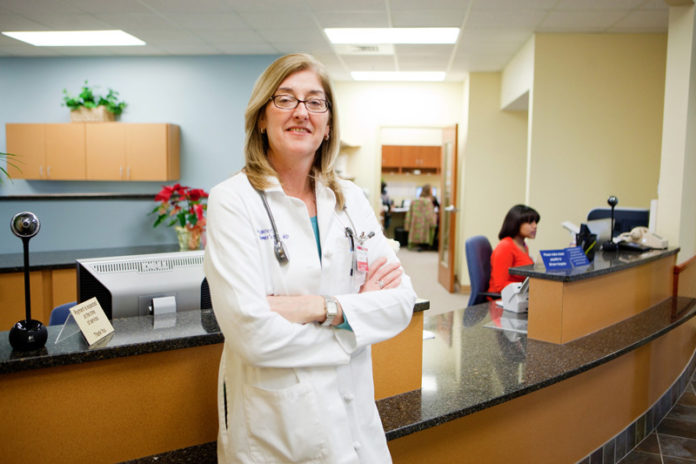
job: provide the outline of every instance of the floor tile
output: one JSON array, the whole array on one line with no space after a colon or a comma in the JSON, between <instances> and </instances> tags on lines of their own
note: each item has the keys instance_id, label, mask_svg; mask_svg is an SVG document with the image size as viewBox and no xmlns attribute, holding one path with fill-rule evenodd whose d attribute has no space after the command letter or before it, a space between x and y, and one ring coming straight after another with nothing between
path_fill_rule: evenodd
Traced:
<instances>
[{"instance_id":1,"label":"floor tile","mask_svg":"<svg viewBox=\"0 0 696 464\"><path fill-rule=\"evenodd\" d=\"M696 460L679 458L671 457L664 457L663 460L663 464L692 464L696 462Z\"/></svg>"},{"instance_id":2,"label":"floor tile","mask_svg":"<svg viewBox=\"0 0 696 464\"><path fill-rule=\"evenodd\" d=\"M696 422L696 406L692 406L684 404L680 402L674 406L667 416L668 418L673 419L687 421L692 422Z\"/></svg>"},{"instance_id":3,"label":"floor tile","mask_svg":"<svg viewBox=\"0 0 696 464\"><path fill-rule=\"evenodd\" d=\"M620 464L662 464L662 460L659 454L647 453L640 451L635 450L629 454L624 460L620 461Z\"/></svg>"},{"instance_id":4,"label":"floor tile","mask_svg":"<svg viewBox=\"0 0 696 464\"><path fill-rule=\"evenodd\" d=\"M687 390L683 395L680 400L678 404L684 405L687 406L696 407L696 395L692 392Z\"/></svg>"},{"instance_id":5,"label":"floor tile","mask_svg":"<svg viewBox=\"0 0 696 464\"><path fill-rule=\"evenodd\" d=\"M692 422L672 419L668 417L663 420L657 428L658 434L666 434L676 436L696 439L696 424Z\"/></svg>"},{"instance_id":6,"label":"floor tile","mask_svg":"<svg viewBox=\"0 0 696 464\"><path fill-rule=\"evenodd\" d=\"M638 445L636 449L646 452L651 453L660 454L660 446L659 446L657 434L653 432L644 440Z\"/></svg>"},{"instance_id":7,"label":"floor tile","mask_svg":"<svg viewBox=\"0 0 696 464\"><path fill-rule=\"evenodd\" d=\"M661 451L663 456L667 456L685 458L696 459L696 439L685 438L662 434L658 436Z\"/></svg>"}]
</instances>

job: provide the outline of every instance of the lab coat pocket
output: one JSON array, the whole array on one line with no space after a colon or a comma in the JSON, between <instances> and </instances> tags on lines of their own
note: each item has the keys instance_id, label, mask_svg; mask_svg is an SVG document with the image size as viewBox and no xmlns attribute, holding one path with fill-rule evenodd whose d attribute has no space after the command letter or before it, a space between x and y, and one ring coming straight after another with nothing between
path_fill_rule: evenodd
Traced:
<instances>
[{"instance_id":1,"label":"lab coat pocket","mask_svg":"<svg viewBox=\"0 0 696 464\"><path fill-rule=\"evenodd\" d=\"M319 420L318 398L310 384L299 382L290 387L274 390L261 388L248 384L244 385L244 404L249 440L250 455L255 462L264 463L285 463L289 462L318 463L328 462L328 437Z\"/></svg>"}]
</instances>

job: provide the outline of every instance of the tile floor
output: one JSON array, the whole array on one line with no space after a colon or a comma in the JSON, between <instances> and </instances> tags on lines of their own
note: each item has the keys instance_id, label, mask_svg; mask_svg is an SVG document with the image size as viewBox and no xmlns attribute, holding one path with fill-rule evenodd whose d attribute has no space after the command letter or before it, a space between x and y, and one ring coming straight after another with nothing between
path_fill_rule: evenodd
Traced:
<instances>
[{"instance_id":1,"label":"tile floor","mask_svg":"<svg viewBox=\"0 0 696 464\"><path fill-rule=\"evenodd\" d=\"M690 383L679 400L651 434L650 434L618 463L623 464L677 464L696 463L696 375L691 378ZM601 461L591 460L590 464L601 463Z\"/></svg>"}]
</instances>

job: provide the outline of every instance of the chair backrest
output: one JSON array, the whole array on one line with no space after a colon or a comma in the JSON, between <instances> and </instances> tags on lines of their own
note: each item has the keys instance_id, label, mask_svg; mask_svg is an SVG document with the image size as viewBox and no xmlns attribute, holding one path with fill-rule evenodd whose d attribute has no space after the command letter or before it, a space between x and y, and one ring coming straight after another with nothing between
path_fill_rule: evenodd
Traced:
<instances>
[{"instance_id":1,"label":"chair backrest","mask_svg":"<svg viewBox=\"0 0 696 464\"><path fill-rule=\"evenodd\" d=\"M212 304L210 294L209 286L206 278L204 278L201 284L200 308L201 309L212 309Z\"/></svg>"},{"instance_id":2,"label":"chair backrest","mask_svg":"<svg viewBox=\"0 0 696 464\"><path fill-rule=\"evenodd\" d=\"M60 325L64 323L67 318L69 314L69 310L72 306L76 305L76 301L72 301L74 302L65 303L53 308L50 314L49 326L56 325Z\"/></svg>"},{"instance_id":3,"label":"chair backrest","mask_svg":"<svg viewBox=\"0 0 696 464\"><path fill-rule=\"evenodd\" d=\"M479 235L467 239L465 243L465 250L471 288L471 292L468 307L485 301L485 296L479 293L487 291L489 283L491 270L490 261L492 250L489 240L484 236Z\"/></svg>"}]
</instances>

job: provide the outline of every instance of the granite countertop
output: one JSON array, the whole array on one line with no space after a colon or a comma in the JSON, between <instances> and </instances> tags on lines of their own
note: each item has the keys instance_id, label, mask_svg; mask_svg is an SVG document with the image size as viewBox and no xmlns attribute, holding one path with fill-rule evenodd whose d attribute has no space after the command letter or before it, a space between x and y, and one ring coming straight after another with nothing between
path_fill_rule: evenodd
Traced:
<instances>
[{"instance_id":1,"label":"granite countertop","mask_svg":"<svg viewBox=\"0 0 696 464\"><path fill-rule=\"evenodd\" d=\"M526 334L516 331L527 326L525 316L501 310L494 302L484 303L464 309L433 316L426 316L424 328L431 338L424 337L423 356L423 381L421 389L377 401L388 441L465 416L551 385L607 362L643 345L685 322L696 314L696 299L677 297L667 300L629 319L569 343L561 345L527 339Z\"/></svg>"},{"instance_id":2,"label":"granite countertop","mask_svg":"<svg viewBox=\"0 0 696 464\"><path fill-rule=\"evenodd\" d=\"M387 437L391 440L465 416L540 389L596 367L651 341L696 315L696 299L675 296L631 318L564 345L559 345L528 339L523 331L526 327L526 316L504 311L493 302L432 316L426 316L424 320L423 363L423 383L421 389L376 401ZM90 349L78 333L55 344L61 326L48 327L49 337L46 347L39 351L22 354L14 353L9 344L7 332L0 332L0 373L8 373L218 343L224 341L211 309L177 313L175 321L164 319L156 320L150 316L114 320L115 333L105 346ZM421 311L429 307L428 300L418 300L414 310Z\"/></svg>"},{"instance_id":3,"label":"granite countertop","mask_svg":"<svg viewBox=\"0 0 696 464\"><path fill-rule=\"evenodd\" d=\"M212 309L179 312L174 315L157 318L150 316L118 318L111 321L114 328L114 335L102 346L89 347L78 332L66 338L63 334L56 344L63 326L47 326L48 338L45 346L40 350L22 353L14 351L9 343L9 331L0 332L0 374L67 365L178 349L218 343L222 343L224 339ZM429 300L417 299L413 312L419 312L429 309Z\"/></svg>"},{"instance_id":4,"label":"granite countertop","mask_svg":"<svg viewBox=\"0 0 696 464\"><path fill-rule=\"evenodd\" d=\"M591 278L612 273L658 260L667 256L676 255L681 249L677 247L664 250L652 250L641 253L621 250L609 252L601 251L595 253L594 259L588 266L578 267L567 270L546 271L543 262L538 262L532 265L510 268L510 274L534 278L557 281L570 282Z\"/></svg>"},{"instance_id":5,"label":"granite countertop","mask_svg":"<svg viewBox=\"0 0 696 464\"><path fill-rule=\"evenodd\" d=\"M29 258L31 271L49 269L63 269L75 267L75 263L76 259L96 258L103 257L170 252L179 251L178 244L167 244L165 245L150 245L110 248L75 250L49 251L47 252L30 252ZM0 273L15 272L23 272L23 253L14 253L10 254L0 254ZM18 249L21 249L21 243L18 239L19 244Z\"/></svg>"}]
</instances>

